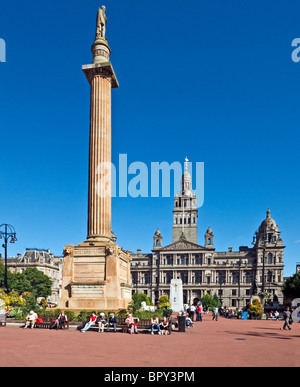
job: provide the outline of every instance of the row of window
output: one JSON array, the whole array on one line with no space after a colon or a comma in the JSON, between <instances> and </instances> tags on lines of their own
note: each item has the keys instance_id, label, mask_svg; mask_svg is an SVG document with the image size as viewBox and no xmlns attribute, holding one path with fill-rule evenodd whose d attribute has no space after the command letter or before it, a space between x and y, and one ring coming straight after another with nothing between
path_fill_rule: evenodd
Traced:
<instances>
[{"instance_id":1,"label":"row of window","mask_svg":"<svg viewBox=\"0 0 300 387\"><path fill-rule=\"evenodd\" d=\"M181 223L187 224L191 224L191 221L194 225L196 223L196 219L194 216L193 219L190 218L192 217L186 216L188 217L184 217L184 223L182 217L177 218L176 216L174 220L175 224L183 224Z\"/></svg>"},{"instance_id":2,"label":"row of window","mask_svg":"<svg viewBox=\"0 0 300 387\"><path fill-rule=\"evenodd\" d=\"M196 199L194 198L189 199L185 199L177 198L179 199L175 201L175 208L183 208L181 207L190 208L195 208L196 206Z\"/></svg>"},{"instance_id":3,"label":"row of window","mask_svg":"<svg viewBox=\"0 0 300 387\"><path fill-rule=\"evenodd\" d=\"M189 266L189 260L188 255L181 255L174 258L172 254L162 258L162 265L180 265ZM192 257L190 264L193 265L201 265L205 264L210 265L212 264L212 259L207 257L206 262L203 258L202 254L199 254ZM271 264L282 263L283 260L281 256L277 257L270 252L265 258L265 264ZM150 261L147 263L140 263L136 262L132 263L132 266L136 265L136 266L140 264L144 266L147 265L151 265ZM216 260L215 263L216 265L222 264L224 265L229 262ZM231 265L238 265L241 261L230 261ZM159 265L160 263L160 257L159 259L154 260L154 264ZM246 263L252 264L253 260L251 261L244 261L240 263L248 264Z\"/></svg>"},{"instance_id":4,"label":"row of window","mask_svg":"<svg viewBox=\"0 0 300 387\"><path fill-rule=\"evenodd\" d=\"M135 284L140 283L147 284L151 284L151 277L150 273L145 273L141 278L142 282L138 282L138 276L136 272L132 274L132 283ZM203 281L203 272L194 272L194 275L191 280L193 284L201 284ZM251 284L253 281L253 277L252 273L247 272L241 279L241 283ZM187 272L182 272L177 274L177 279L181 279L183 284L189 284L189 277ZM239 273L232 273L230 278L229 283L237 285L239 282ZM163 278L163 283L170 284L173 277L173 272L167 272ZM221 285L225 283L225 277L218 276L216 282L216 283ZM206 280L205 283L208 284L212 283L211 276L206 276ZM266 276L266 280L269 282L274 279L271 272L270 277ZM155 277L155 283L159 285L159 277Z\"/></svg>"}]
</instances>

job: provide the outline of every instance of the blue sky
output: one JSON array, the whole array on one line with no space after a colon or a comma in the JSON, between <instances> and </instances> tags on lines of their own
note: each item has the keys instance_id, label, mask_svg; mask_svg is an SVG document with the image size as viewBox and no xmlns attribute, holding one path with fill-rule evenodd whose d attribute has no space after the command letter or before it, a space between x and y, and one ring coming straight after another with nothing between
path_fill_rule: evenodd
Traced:
<instances>
[{"instance_id":1,"label":"blue sky","mask_svg":"<svg viewBox=\"0 0 300 387\"><path fill-rule=\"evenodd\" d=\"M292 40L300 37L300 3L294 0L285 3L275 0L234 1L170 0L159 1L107 0L107 37L112 50L111 61L121 87L112 91L112 159L117 166L119 154L127 154L128 162L142 161L149 167L152 162L183 162L186 155L192 163L205 162L204 203L198 214L198 243L203 245L205 232L209 225L214 232L215 249L225 252L230 245L236 251L240 245L250 245L254 233L264 218L268 207L279 226L285 246L285 276L292 275L300 259L299 144L300 64L292 61ZM0 38L6 42L6 63L0 63L0 123L1 133L0 170L0 223L10 223L16 228L18 243L9 246L9 255L23 253L26 247L49 248L55 255L61 255L65 243L81 243L86 237L89 110L89 85L81 69L82 65L92 62L91 46L94 38L97 9L103 4L96 1L17 1L2 3L0 13ZM151 252L154 232L159 228L163 236L163 245L171 244L173 198L128 198L113 198L112 225L119 245L133 252L139 247L145 252Z\"/></svg>"}]
</instances>

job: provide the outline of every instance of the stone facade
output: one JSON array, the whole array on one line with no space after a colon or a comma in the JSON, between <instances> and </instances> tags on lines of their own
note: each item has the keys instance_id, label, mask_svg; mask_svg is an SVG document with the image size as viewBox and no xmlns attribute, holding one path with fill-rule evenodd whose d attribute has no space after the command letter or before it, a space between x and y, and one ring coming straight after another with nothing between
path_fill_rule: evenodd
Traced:
<instances>
[{"instance_id":1,"label":"stone facade","mask_svg":"<svg viewBox=\"0 0 300 387\"><path fill-rule=\"evenodd\" d=\"M183 291L184 303L190 303L196 298L201 298L204 294L217 295L222 302L223 306L232 307L241 307L251 300L252 296L262 292L271 293L271 301L278 299L279 303L283 303L283 295L281 291L283 283L283 268L284 246L278 226L272 218L269 209L265 218L253 238L253 247L241 246L238 251L233 251L230 246L226 252L217 252L214 247L214 235L212 229L208 228L204 236L204 245L197 244L197 219L196 198L191 191L191 177L185 171L183 175L180 194L175 196L173 231L173 239L171 244L163 247L161 234L158 229L153 236L153 249L151 253L143 254L139 249L136 254L132 253L131 274L132 272L133 291L137 291L147 294L152 302L157 302L161 295L169 295L171 279L181 279L183 283ZM188 184L184 185L187 179Z\"/></svg>"}]
</instances>

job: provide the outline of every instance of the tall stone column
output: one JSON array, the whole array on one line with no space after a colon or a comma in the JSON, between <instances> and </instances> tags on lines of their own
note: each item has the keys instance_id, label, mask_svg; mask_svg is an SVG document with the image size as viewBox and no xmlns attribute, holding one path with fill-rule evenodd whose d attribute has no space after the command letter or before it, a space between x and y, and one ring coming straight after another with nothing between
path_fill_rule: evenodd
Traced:
<instances>
[{"instance_id":1,"label":"tall stone column","mask_svg":"<svg viewBox=\"0 0 300 387\"><path fill-rule=\"evenodd\" d=\"M90 85L91 89L90 98L90 134L89 157L89 175L88 198L88 227L87 238L111 238L111 141L111 79L105 77L100 71L101 67L91 69L86 69L85 72L90 79ZM91 70L92 74L87 73Z\"/></svg>"},{"instance_id":2,"label":"tall stone column","mask_svg":"<svg viewBox=\"0 0 300 387\"><path fill-rule=\"evenodd\" d=\"M87 234L87 239L77 246L69 244L65 245L62 290L62 296L58 306L62 308L69 308L75 310L89 309L98 310L115 310L126 307L131 299L130 254L118 246L115 242L116 238L112 235L111 224L111 89L119 86L113 69L109 60L111 51L105 36L105 27L106 21L105 6L98 10L95 41L92 46L93 60L91 64L82 66L83 71L90 85L90 112L89 145L88 211Z\"/></svg>"},{"instance_id":3,"label":"tall stone column","mask_svg":"<svg viewBox=\"0 0 300 387\"><path fill-rule=\"evenodd\" d=\"M111 64L109 61L111 51L109 46L105 37L98 35L99 27L97 24L95 41L92 47L93 57L93 63L82 67L85 74L90 84L90 131L89 154L89 173L88 208L88 222L87 239L102 240L112 238L111 223L111 88L118 88L118 83ZM99 19L99 10L97 18L97 23Z\"/></svg>"}]
</instances>

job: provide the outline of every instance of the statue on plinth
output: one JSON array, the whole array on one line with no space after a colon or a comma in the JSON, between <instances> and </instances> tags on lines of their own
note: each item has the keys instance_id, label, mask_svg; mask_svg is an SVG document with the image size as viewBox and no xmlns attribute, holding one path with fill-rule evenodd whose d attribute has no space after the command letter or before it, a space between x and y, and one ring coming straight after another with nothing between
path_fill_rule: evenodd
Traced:
<instances>
[{"instance_id":1,"label":"statue on plinth","mask_svg":"<svg viewBox=\"0 0 300 387\"><path fill-rule=\"evenodd\" d=\"M105 6L101 6L103 7L99 8L97 16L96 33L96 39L100 37L101 38L105 38L105 37L107 18L105 14L106 8Z\"/></svg>"}]
</instances>

